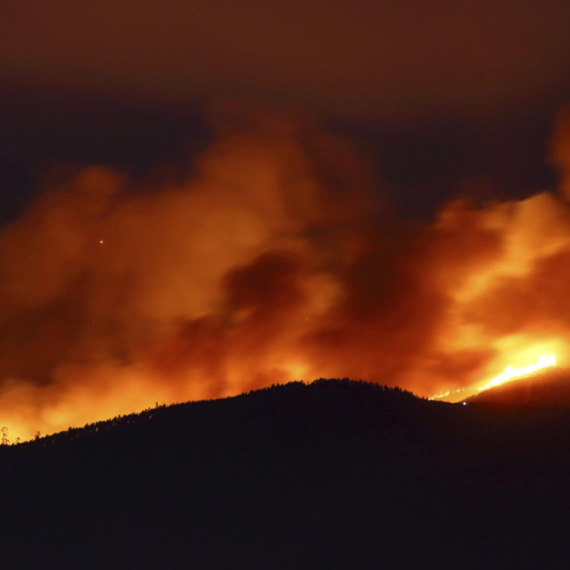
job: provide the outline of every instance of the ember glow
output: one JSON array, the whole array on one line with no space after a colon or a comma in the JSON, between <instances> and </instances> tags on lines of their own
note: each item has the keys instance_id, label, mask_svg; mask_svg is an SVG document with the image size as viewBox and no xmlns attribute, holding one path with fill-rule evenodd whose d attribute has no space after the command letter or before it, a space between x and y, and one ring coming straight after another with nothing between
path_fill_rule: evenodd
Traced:
<instances>
[{"instance_id":1,"label":"ember glow","mask_svg":"<svg viewBox=\"0 0 570 570\"><path fill-rule=\"evenodd\" d=\"M570 208L564 196L545 191L523 200L496 201L478 205L463 198L444 204L435 220L421 224L398 219L388 205L387 193L356 145L342 137L325 132L304 116L263 111L227 125L220 118L212 142L183 177L139 180L107 166L81 167L48 188L26 212L0 233L0 418L13 438L45 434L166 403L227 396L278 383L327 377L348 377L402 387L421 395L457 401L477 392L482 380L510 366L484 388L554 364L554 353L562 367L570 344ZM570 172L570 122L560 122L553 153L563 173Z\"/></svg>"}]
</instances>

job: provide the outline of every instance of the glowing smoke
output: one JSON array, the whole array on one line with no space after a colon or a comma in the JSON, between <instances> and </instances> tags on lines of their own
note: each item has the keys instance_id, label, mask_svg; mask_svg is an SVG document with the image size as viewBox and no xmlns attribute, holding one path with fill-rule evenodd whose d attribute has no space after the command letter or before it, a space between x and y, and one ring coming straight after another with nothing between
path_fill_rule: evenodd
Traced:
<instances>
[{"instance_id":1,"label":"glowing smoke","mask_svg":"<svg viewBox=\"0 0 570 570\"><path fill-rule=\"evenodd\" d=\"M547 352L556 352L561 366L570 337L570 210L563 199L546 192L524 200L476 206L464 200L443 205L437 220L420 228L395 221L385 205L384 196L369 167L351 143L320 131L310 120L258 111L231 121L218 121L213 142L183 182L141 183L103 166L79 169L62 183L49 188L29 211L0 234L0 417L13 433L29 438L35 431L50 432L165 402L228 395L286 380L349 376L404 387L427 397L441 391L472 390L508 365L521 366ZM558 141L554 157L560 165L570 164L567 144ZM567 140L560 126L556 140Z\"/></svg>"}]
</instances>

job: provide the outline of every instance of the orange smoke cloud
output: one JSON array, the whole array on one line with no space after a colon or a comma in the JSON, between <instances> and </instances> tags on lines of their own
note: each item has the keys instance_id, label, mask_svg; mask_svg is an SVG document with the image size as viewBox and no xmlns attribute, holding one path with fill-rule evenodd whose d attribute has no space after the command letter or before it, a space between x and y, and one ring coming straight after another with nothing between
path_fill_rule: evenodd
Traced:
<instances>
[{"instance_id":1,"label":"orange smoke cloud","mask_svg":"<svg viewBox=\"0 0 570 570\"><path fill-rule=\"evenodd\" d=\"M353 143L320 131L309 119L253 111L245 117L227 108L218 112L214 139L184 181L140 182L102 166L78 169L63 182L51 186L23 216L0 233L0 416L13 434L28 439L38 430L47 433L163 403L229 395L279 382L325 376L359 378L404 387L427 397L443 391L467 395L509 365L523 366L544 353L556 352L559 364L566 365L564 353L570 339L570 309L566 293L570 279L570 209L564 200L548 192L523 200L476 206L464 200L445 204L435 222L419 227L396 222L389 211L381 188Z\"/></svg>"}]
</instances>

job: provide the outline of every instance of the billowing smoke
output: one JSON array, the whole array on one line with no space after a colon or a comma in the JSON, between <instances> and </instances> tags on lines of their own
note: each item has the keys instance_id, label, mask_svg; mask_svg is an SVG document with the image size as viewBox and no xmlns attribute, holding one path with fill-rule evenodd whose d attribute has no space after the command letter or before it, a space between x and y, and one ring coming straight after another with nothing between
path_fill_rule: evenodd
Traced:
<instances>
[{"instance_id":1,"label":"billowing smoke","mask_svg":"<svg viewBox=\"0 0 570 570\"><path fill-rule=\"evenodd\" d=\"M211 145L182 178L138 180L103 166L74 169L50 184L34 205L0 234L0 418L13 434L26 438L38 431L47 433L163 403L223 396L290 380L348 376L407 388L427 397L446 390L463 397L510 364L526 364L545 351L556 351L561 365L570 339L570 210L565 199L547 191L525 200L477 205L463 199L443 205L436 221L420 226L396 220L391 213L382 186L354 143L321 131L309 118L260 111L245 114L217 113ZM554 145L554 157L568 176L570 128L561 122Z\"/></svg>"}]
</instances>

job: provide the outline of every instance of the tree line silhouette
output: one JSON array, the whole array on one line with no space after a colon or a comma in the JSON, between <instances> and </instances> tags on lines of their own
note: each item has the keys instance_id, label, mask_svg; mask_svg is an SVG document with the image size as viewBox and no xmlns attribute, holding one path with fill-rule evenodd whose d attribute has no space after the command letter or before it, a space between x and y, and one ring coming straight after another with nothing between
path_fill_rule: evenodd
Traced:
<instances>
[{"instance_id":1,"label":"tree line silhouette","mask_svg":"<svg viewBox=\"0 0 570 570\"><path fill-rule=\"evenodd\" d=\"M493 568L558 567L567 550L570 412L565 409L455 405L421 399L406 391L349 379L318 380L309 384L301 382L279 385L229 398L149 408L143 412L115 418L16 445L0 446L0 473L5 491L0 497L6 530L1 538L0 564L7 569L56 566L60 568L383 568Z\"/></svg>"}]
</instances>

